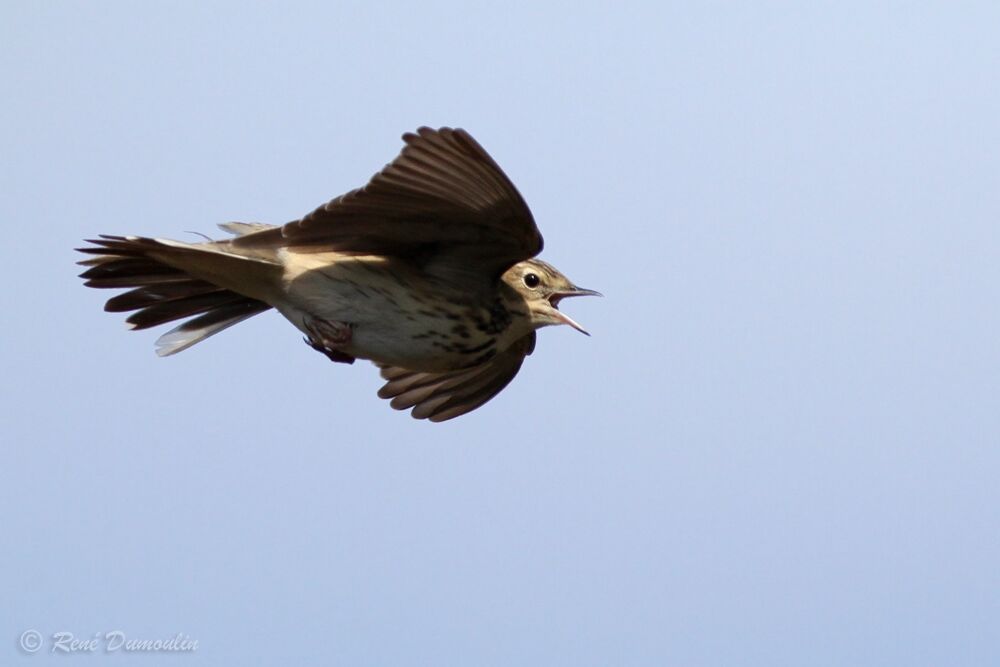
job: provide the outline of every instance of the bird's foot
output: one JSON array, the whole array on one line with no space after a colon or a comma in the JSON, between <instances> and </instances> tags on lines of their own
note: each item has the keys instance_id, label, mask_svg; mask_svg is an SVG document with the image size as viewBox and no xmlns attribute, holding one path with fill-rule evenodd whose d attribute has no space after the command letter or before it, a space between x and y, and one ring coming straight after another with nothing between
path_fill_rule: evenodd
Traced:
<instances>
[{"instance_id":1,"label":"bird's foot","mask_svg":"<svg viewBox=\"0 0 1000 667\"><path fill-rule=\"evenodd\" d=\"M310 335L303 340L312 348L325 354L331 361L350 364L354 363L356 358L337 349L347 344L352 340L352 325L348 323L315 319L307 319L304 326Z\"/></svg>"}]
</instances>

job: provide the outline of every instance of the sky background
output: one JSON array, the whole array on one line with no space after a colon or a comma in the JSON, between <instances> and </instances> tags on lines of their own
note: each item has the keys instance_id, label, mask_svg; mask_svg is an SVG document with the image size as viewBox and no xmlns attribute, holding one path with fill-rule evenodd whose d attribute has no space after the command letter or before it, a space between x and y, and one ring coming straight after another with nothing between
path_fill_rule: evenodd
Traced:
<instances>
[{"instance_id":1,"label":"sky background","mask_svg":"<svg viewBox=\"0 0 1000 667\"><path fill-rule=\"evenodd\" d=\"M4 3L0 10L0 222L6 232L2 279L0 530L0 663L33 665L112 661L180 665L1000 665L1000 50L997 3L573 3ZM366 180L399 152L401 134L422 125L465 127L485 146L524 194L546 239L545 259L607 298L567 301L566 310L594 333L589 339L565 327L546 329L517 379L484 409L444 425L417 422L374 396L381 380L370 364L332 365L274 312L258 317L172 358L156 358L153 332L127 333L121 316L101 312L111 292L83 289L73 248L99 232L191 238L229 220L287 222ZM138 640L186 636L200 643L193 654L86 658L51 654L54 632L86 639L117 629ZM43 647L33 656L17 648L24 630L41 632Z\"/></svg>"}]
</instances>

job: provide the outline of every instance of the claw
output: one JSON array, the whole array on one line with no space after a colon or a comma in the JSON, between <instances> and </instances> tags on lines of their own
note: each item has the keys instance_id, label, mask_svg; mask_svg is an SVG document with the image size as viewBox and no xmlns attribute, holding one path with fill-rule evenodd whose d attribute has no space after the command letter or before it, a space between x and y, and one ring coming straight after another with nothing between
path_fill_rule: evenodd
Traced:
<instances>
[{"instance_id":1,"label":"claw","mask_svg":"<svg viewBox=\"0 0 1000 667\"><path fill-rule=\"evenodd\" d=\"M352 335L351 325L347 323L331 322L315 319L305 321L305 327L310 335L304 338L305 343L314 349L326 355L332 362L353 364L356 358L335 348L345 345L351 341Z\"/></svg>"}]
</instances>

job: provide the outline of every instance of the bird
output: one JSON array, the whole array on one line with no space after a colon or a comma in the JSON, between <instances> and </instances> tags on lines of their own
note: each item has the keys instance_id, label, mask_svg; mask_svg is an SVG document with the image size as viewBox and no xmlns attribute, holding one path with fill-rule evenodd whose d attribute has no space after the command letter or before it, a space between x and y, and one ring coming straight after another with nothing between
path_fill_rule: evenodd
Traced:
<instances>
[{"instance_id":1,"label":"bird","mask_svg":"<svg viewBox=\"0 0 1000 667\"><path fill-rule=\"evenodd\" d=\"M553 266L537 258L544 242L526 202L492 157L464 129L422 127L404 135L402 151L362 187L337 197L299 219L282 225L230 222L219 225L229 238L192 242L138 236L100 235L77 250L87 255L81 275L88 287L128 289L105 302L107 312L132 312L125 322L135 331L177 321L182 322L156 341L159 356L176 354L235 324L273 308L299 329L308 345L338 364L368 359L377 366L385 382L377 394L414 417L440 423L479 408L506 387L535 348L537 328L563 324L589 335L581 325L557 308L562 298L601 294L577 286Z\"/></svg>"}]
</instances>

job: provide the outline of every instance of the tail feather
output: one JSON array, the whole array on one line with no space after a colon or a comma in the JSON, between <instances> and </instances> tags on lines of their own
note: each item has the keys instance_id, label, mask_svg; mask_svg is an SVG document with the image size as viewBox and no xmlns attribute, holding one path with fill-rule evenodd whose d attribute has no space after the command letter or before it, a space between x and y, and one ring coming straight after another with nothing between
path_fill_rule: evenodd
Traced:
<instances>
[{"instance_id":1,"label":"tail feather","mask_svg":"<svg viewBox=\"0 0 1000 667\"><path fill-rule=\"evenodd\" d=\"M132 259L128 258L120 259L118 255L108 255L85 261L95 264L79 276L85 279L85 286L100 288L115 288L166 283L190 279L182 271L160 264L149 258ZM82 248L79 252L87 252L100 249L94 248Z\"/></svg>"},{"instance_id":2,"label":"tail feather","mask_svg":"<svg viewBox=\"0 0 1000 667\"><path fill-rule=\"evenodd\" d=\"M156 353L160 356L168 356L184 350L201 341L229 327L270 308L267 304L250 298L220 307L187 321L163 335L156 341Z\"/></svg>"},{"instance_id":3,"label":"tail feather","mask_svg":"<svg viewBox=\"0 0 1000 667\"><path fill-rule=\"evenodd\" d=\"M170 322L194 316L246 301L246 298L227 291L220 291L187 297L164 302L154 303L139 310L127 318L126 322L135 330L146 329Z\"/></svg>"},{"instance_id":4,"label":"tail feather","mask_svg":"<svg viewBox=\"0 0 1000 667\"><path fill-rule=\"evenodd\" d=\"M178 248L153 239L102 235L100 239L87 241L93 246L77 249L84 253L96 256L78 263L89 268L81 275L87 286L98 288L134 288L129 291L109 299L104 310L111 312L134 312L126 320L132 329L144 329L179 320L190 318L157 340L157 353L163 357L181 351L243 320L271 308L267 303L194 277L184 270L169 265L152 254L204 252L193 248Z\"/></svg>"},{"instance_id":5,"label":"tail feather","mask_svg":"<svg viewBox=\"0 0 1000 667\"><path fill-rule=\"evenodd\" d=\"M170 283L156 284L138 288L114 297L108 300L105 306L105 312L126 312L146 307L158 299L164 302L200 294L220 291L220 288L205 282L189 280Z\"/></svg>"}]
</instances>

